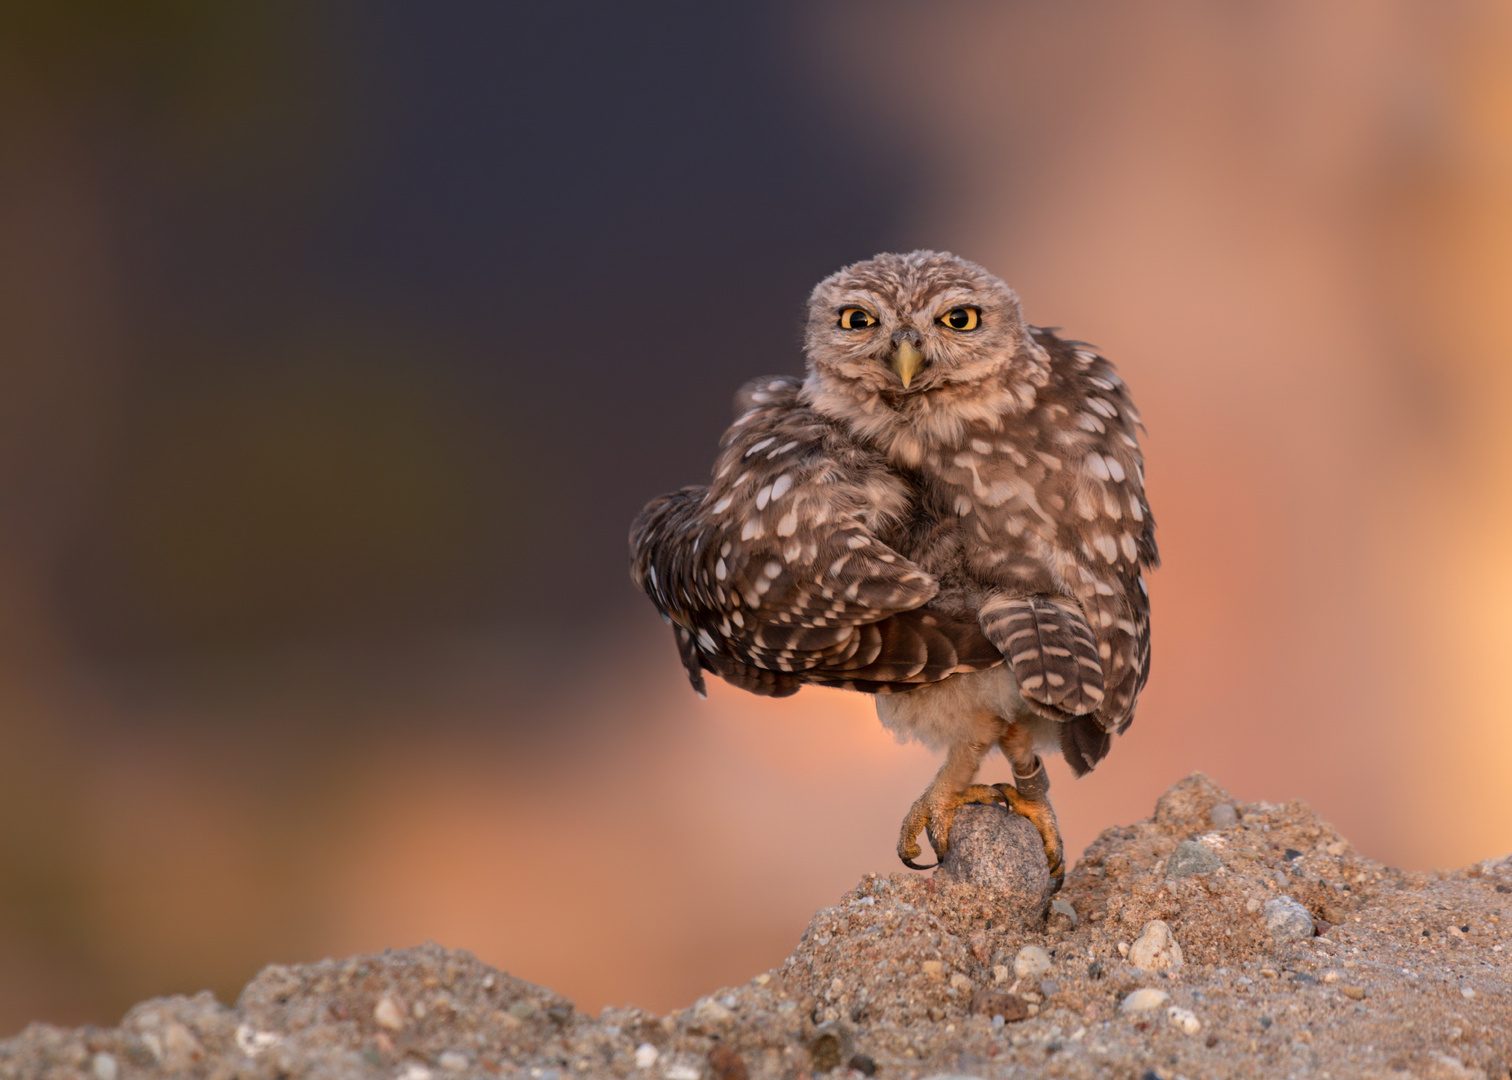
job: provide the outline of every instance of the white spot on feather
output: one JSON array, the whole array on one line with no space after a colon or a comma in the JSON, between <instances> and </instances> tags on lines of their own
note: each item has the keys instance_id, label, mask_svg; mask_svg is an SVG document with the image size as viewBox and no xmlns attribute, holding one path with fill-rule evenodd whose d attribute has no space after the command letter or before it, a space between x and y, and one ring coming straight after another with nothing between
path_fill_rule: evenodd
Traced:
<instances>
[{"instance_id":1,"label":"white spot on feather","mask_svg":"<svg viewBox=\"0 0 1512 1080\"><path fill-rule=\"evenodd\" d=\"M791 536L796 532L797 526L797 515L795 510L791 510L778 522L777 529L778 536Z\"/></svg>"},{"instance_id":2,"label":"white spot on feather","mask_svg":"<svg viewBox=\"0 0 1512 1080\"><path fill-rule=\"evenodd\" d=\"M1088 470L1099 479L1106 481L1111 480L1111 472L1107 463L1101 455L1095 452L1087 455L1084 461Z\"/></svg>"}]
</instances>

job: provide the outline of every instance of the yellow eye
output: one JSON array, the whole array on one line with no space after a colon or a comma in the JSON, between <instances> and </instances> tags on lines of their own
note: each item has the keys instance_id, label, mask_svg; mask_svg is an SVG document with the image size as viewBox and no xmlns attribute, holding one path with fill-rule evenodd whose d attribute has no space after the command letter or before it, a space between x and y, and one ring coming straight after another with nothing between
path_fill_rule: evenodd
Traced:
<instances>
[{"instance_id":1,"label":"yellow eye","mask_svg":"<svg viewBox=\"0 0 1512 1080\"><path fill-rule=\"evenodd\" d=\"M864 309L851 307L843 309L840 313L839 320L839 326L844 329L855 330L868 328L877 324L877 319Z\"/></svg>"},{"instance_id":2,"label":"yellow eye","mask_svg":"<svg viewBox=\"0 0 1512 1080\"><path fill-rule=\"evenodd\" d=\"M972 307L956 307L947 312L937 320L940 324L957 331L970 331L978 328L980 316L979 309Z\"/></svg>"}]
</instances>

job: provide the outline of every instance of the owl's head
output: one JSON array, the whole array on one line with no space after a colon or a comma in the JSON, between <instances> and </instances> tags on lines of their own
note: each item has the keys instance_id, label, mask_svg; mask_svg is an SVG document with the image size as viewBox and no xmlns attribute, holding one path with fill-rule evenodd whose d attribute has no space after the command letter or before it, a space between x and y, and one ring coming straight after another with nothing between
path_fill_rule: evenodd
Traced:
<instances>
[{"instance_id":1,"label":"owl's head","mask_svg":"<svg viewBox=\"0 0 1512 1080\"><path fill-rule=\"evenodd\" d=\"M982 402L983 391L1001 391L1013 397L1012 387L1030 387L1043 382L1045 355L1035 346L1022 319L1018 297L1004 282L978 265L948 253L918 250L907 254L883 254L847 267L820 282L811 295L806 336L809 396L825 413L850 416L863 411L877 424L920 419L950 411L952 403Z\"/></svg>"}]
</instances>

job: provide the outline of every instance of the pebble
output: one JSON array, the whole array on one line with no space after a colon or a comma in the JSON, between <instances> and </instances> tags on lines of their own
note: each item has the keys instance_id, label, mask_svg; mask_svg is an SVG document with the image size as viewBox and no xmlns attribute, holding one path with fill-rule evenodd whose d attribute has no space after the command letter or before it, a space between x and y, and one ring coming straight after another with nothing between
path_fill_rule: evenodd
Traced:
<instances>
[{"instance_id":1,"label":"pebble","mask_svg":"<svg viewBox=\"0 0 1512 1080\"><path fill-rule=\"evenodd\" d=\"M1048 972L1051 966L1051 960L1046 950L1038 946L1029 945L1020 949L1014 961L1013 967L1015 975L1022 979L1034 979Z\"/></svg>"},{"instance_id":2,"label":"pebble","mask_svg":"<svg viewBox=\"0 0 1512 1080\"><path fill-rule=\"evenodd\" d=\"M374 1007L374 1019L378 1025L389 1030L396 1031L402 1030L405 1024L404 1016L397 1002L391 996L383 996Z\"/></svg>"},{"instance_id":3,"label":"pebble","mask_svg":"<svg viewBox=\"0 0 1512 1080\"><path fill-rule=\"evenodd\" d=\"M994 984L1000 985L1007 982L1009 975L1009 968L1005 965L998 965L993 967L992 974Z\"/></svg>"},{"instance_id":4,"label":"pebble","mask_svg":"<svg viewBox=\"0 0 1512 1080\"><path fill-rule=\"evenodd\" d=\"M1046 979L1040 982L1039 987L1040 993L1047 997L1052 997L1060 992L1060 984L1054 980Z\"/></svg>"},{"instance_id":5,"label":"pebble","mask_svg":"<svg viewBox=\"0 0 1512 1080\"><path fill-rule=\"evenodd\" d=\"M1068 918L1072 929L1078 925L1079 918L1074 907L1069 900L1058 896L1051 901L1050 908L1050 916L1059 915Z\"/></svg>"},{"instance_id":6,"label":"pebble","mask_svg":"<svg viewBox=\"0 0 1512 1080\"><path fill-rule=\"evenodd\" d=\"M1218 803L1213 806L1209 813L1210 820L1215 829L1226 830L1236 826L1238 817L1235 807L1227 803Z\"/></svg>"},{"instance_id":7,"label":"pebble","mask_svg":"<svg viewBox=\"0 0 1512 1080\"><path fill-rule=\"evenodd\" d=\"M971 980L963 974L959 973L954 973L949 980L949 986L961 992L970 992L973 988Z\"/></svg>"},{"instance_id":8,"label":"pebble","mask_svg":"<svg viewBox=\"0 0 1512 1080\"><path fill-rule=\"evenodd\" d=\"M1476 996L1476 992L1473 988L1466 986L1460 989L1461 996L1467 1000L1472 999Z\"/></svg>"},{"instance_id":9,"label":"pebble","mask_svg":"<svg viewBox=\"0 0 1512 1080\"><path fill-rule=\"evenodd\" d=\"M118 1073L118 1064L114 1056L105 1052L101 1052L94 1055L92 1063L92 1072L97 1080L116 1080Z\"/></svg>"},{"instance_id":10,"label":"pebble","mask_svg":"<svg viewBox=\"0 0 1512 1080\"><path fill-rule=\"evenodd\" d=\"M1137 989L1130 993L1123 999L1120 1008L1125 1013L1145 1012L1157 1009L1165 1005L1169 1000L1169 993L1156 988L1146 987Z\"/></svg>"},{"instance_id":11,"label":"pebble","mask_svg":"<svg viewBox=\"0 0 1512 1080\"><path fill-rule=\"evenodd\" d=\"M467 1070L469 1066L469 1058L464 1054L455 1050L442 1052L436 1062L442 1069L453 1072L462 1072Z\"/></svg>"},{"instance_id":12,"label":"pebble","mask_svg":"<svg viewBox=\"0 0 1512 1080\"><path fill-rule=\"evenodd\" d=\"M1198 874L1212 873L1222 866L1220 858L1204 844L1193 840L1186 840L1178 844L1168 859L1167 876L1174 878L1183 878Z\"/></svg>"},{"instance_id":13,"label":"pebble","mask_svg":"<svg viewBox=\"0 0 1512 1080\"><path fill-rule=\"evenodd\" d=\"M942 961L936 960L927 960L922 962L921 967L922 974L928 979L932 981L944 981L944 966Z\"/></svg>"},{"instance_id":14,"label":"pebble","mask_svg":"<svg viewBox=\"0 0 1512 1080\"><path fill-rule=\"evenodd\" d=\"M658 1049L650 1043L643 1043L636 1049L634 1057L636 1066L641 1069L649 1069L655 1065L660 1055Z\"/></svg>"},{"instance_id":15,"label":"pebble","mask_svg":"<svg viewBox=\"0 0 1512 1080\"><path fill-rule=\"evenodd\" d=\"M1311 914L1304 906L1290 896L1282 895L1268 901L1263 906L1266 927L1271 936L1278 941L1308 939L1314 936L1315 928Z\"/></svg>"},{"instance_id":16,"label":"pebble","mask_svg":"<svg viewBox=\"0 0 1512 1080\"><path fill-rule=\"evenodd\" d=\"M1172 1005L1168 1010L1167 1014L1170 1024L1188 1035L1196 1035L1201 1029L1201 1023L1192 1011Z\"/></svg>"},{"instance_id":17,"label":"pebble","mask_svg":"<svg viewBox=\"0 0 1512 1080\"><path fill-rule=\"evenodd\" d=\"M1184 960L1182 949L1171 933L1169 926L1165 921L1157 919L1148 922L1129 950L1128 959L1136 968L1151 973L1176 969L1183 966Z\"/></svg>"},{"instance_id":18,"label":"pebble","mask_svg":"<svg viewBox=\"0 0 1512 1080\"><path fill-rule=\"evenodd\" d=\"M700 1071L695 1067L684 1064L677 1064L667 1069L665 1073L667 1080L700 1080Z\"/></svg>"},{"instance_id":19,"label":"pebble","mask_svg":"<svg viewBox=\"0 0 1512 1080\"><path fill-rule=\"evenodd\" d=\"M706 997L698 1001L693 1010L693 1019L700 1024L715 1026L721 1026L729 1023L733 1018L733 1011L711 997Z\"/></svg>"},{"instance_id":20,"label":"pebble","mask_svg":"<svg viewBox=\"0 0 1512 1080\"><path fill-rule=\"evenodd\" d=\"M1340 989L1344 996L1356 1001L1363 1000L1366 996L1366 991L1361 987L1353 985L1344 985Z\"/></svg>"}]
</instances>

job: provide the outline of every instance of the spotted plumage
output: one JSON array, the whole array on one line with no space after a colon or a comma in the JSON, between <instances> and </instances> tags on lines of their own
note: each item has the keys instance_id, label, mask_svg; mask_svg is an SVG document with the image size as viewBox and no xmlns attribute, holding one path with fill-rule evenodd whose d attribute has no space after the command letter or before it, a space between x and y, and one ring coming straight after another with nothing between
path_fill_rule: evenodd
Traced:
<instances>
[{"instance_id":1,"label":"spotted plumage","mask_svg":"<svg viewBox=\"0 0 1512 1080\"><path fill-rule=\"evenodd\" d=\"M944 253L916 252L859 262L820 283L810 300L806 378L768 377L742 387L708 487L688 487L649 503L632 526L632 577L673 625L688 677L702 693L704 670L757 693L784 696L809 683L877 693L883 723L947 750L991 736L1025 776L1037 747L1057 746L1078 774L1107 754L1110 735L1129 726L1149 670L1149 605L1141 573L1158 562L1138 440L1140 417L1113 366L1085 345L1023 323L1016 294L983 268ZM937 851L947 841L930 826Z\"/></svg>"}]
</instances>

